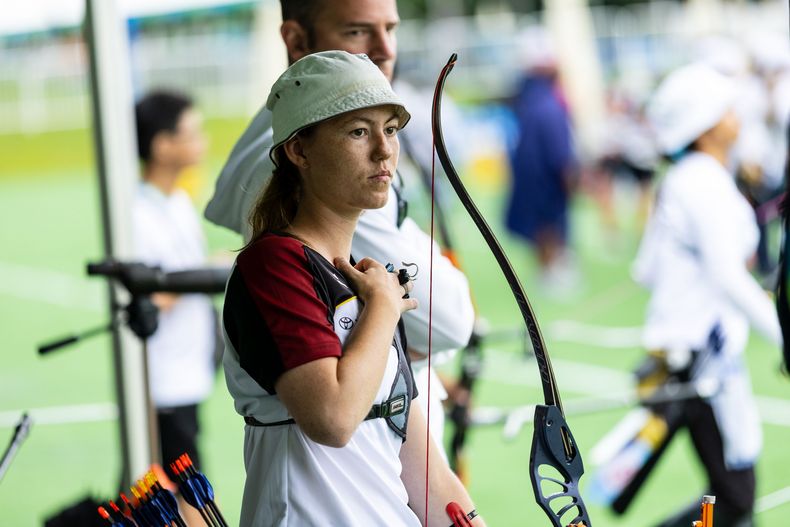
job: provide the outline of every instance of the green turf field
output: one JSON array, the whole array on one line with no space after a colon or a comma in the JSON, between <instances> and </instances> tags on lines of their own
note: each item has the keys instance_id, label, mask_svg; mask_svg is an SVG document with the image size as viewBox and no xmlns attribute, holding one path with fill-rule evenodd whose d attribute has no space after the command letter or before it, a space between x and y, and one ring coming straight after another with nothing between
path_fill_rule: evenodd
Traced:
<instances>
[{"instance_id":1,"label":"green turf field","mask_svg":"<svg viewBox=\"0 0 790 527\"><path fill-rule=\"evenodd\" d=\"M0 447L4 448L21 409L54 409L57 415L69 415L71 406L112 403L113 396L109 338L102 336L43 358L34 352L38 344L69 333L94 327L107 321L102 282L84 277L85 262L101 258L97 187L87 130L22 137L0 136L0 312L4 351L0 368ZM561 329L583 324L605 327L635 327L641 323L646 294L628 279L628 266L638 242L629 196L620 197L623 230L615 237L602 234L594 206L581 197L574 208L576 251L583 273L584 285L569 298L559 302L546 297L537 285L527 250L504 236L500 236L527 290L545 333L566 406L615 390L642 355L637 345L612 349L595 342L576 342ZM119 465L116 422L107 418L89 422L35 425L0 485L0 525L14 527L40 526L44 517L88 494L104 499L115 497ZM477 429L469 435L470 491L491 526L548 525L533 499L527 469L532 430L528 424L514 440L503 441L501 425ZM790 380L777 374L779 352L755 337L747 351L756 393L772 403L773 423L764 422L765 448L758 469L758 498L790 486L788 444L790 413ZM639 527L653 525L658 519L703 493L705 485L686 436L678 437L627 515L621 519L600 508L590 507L594 525ZM219 377L213 398L203 407L203 469L211 479L226 517L235 525L244 477L241 446L243 426ZM480 312L493 328L512 328L520 324L520 316L496 263L459 205L452 209L452 225ZM541 395L535 363L522 355L519 342L504 340L489 343L476 404L515 407L540 402ZM207 200L217 170L244 121L208 121L212 147L198 204ZM618 409L568 418L584 455L628 410ZM500 233L500 195L486 184L471 187L490 223ZM790 512L790 502L757 514L759 525L783 525ZM206 224L212 249L237 249L237 237ZM763 499L757 505L768 508L772 502Z\"/></svg>"}]
</instances>

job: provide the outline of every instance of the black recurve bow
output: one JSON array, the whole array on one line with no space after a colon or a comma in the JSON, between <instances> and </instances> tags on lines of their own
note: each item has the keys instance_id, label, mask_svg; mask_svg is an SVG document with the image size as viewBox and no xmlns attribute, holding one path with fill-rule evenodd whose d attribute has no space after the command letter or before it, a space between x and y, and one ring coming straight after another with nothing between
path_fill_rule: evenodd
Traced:
<instances>
[{"instance_id":1,"label":"black recurve bow","mask_svg":"<svg viewBox=\"0 0 790 527\"><path fill-rule=\"evenodd\" d=\"M548 516L554 526L581 525L591 527L586 507L579 492L579 481L584 471L581 455L564 416L558 387L545 344L535 316L526 294L513 268L498 241L464 186L450 159L445 146L441 126L441 98L446 79L456 62L458 55L454 53L439 75L434 94L432 113L433 140L437 155L450 183L494 255L509 285L521 312L532 344L541 379L545 405L536 405L533 438L530 459L530 475L536 501Z\"/></svg>"}]
</instances>

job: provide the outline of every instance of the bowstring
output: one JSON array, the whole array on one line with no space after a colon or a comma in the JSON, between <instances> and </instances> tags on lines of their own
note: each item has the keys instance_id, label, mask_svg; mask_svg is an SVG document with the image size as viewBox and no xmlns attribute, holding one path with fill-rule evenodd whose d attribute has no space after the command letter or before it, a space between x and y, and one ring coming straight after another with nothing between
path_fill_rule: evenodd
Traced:
<instances>
[{"instance_id":1,"label":"bowstring","mask_svg":"<svg viewBox=\"0 0 790 527\"><path fill-rule=\"evenodd\" d=\"M432 361L432 310L433 288L433 264L435 233L435 208L436 196L435 173L437 153L436 146L436 128L432 123L432 153L430 187L431 193L430 239L429 274L429 295L428 318L428 351L427 355L428 383L426 422L426 457L425 490L425 527L428 527L429 519L429 478L431 437L430 426L431 404L431 391L432 377L431 373ZM432 119L441 117L434 115L434 108L438 103L438 98L442 96L439 91L432 97ZM444 76L446 71L454 62L446 64L439 75Z\"/></svg>"},{"instance_id":2,"label":"bowstring","mask_svg":"<svg viewBox=\"0 0 790 527\"><path fill-rule=\"evenodd\" d=\"M431 193L431 200L429 260L429 295L428 318L428 342L427 365L428 381L427 394L426 428L426 455L425 484L425 526L428 527L429 517L429 478L431 439L430 418L431 414L432 352L432 310L433 288L433 262L435 230L435 171L436 157L435 136L432 128L432 154L430 187Z\"/></svg>"}]
</instances>

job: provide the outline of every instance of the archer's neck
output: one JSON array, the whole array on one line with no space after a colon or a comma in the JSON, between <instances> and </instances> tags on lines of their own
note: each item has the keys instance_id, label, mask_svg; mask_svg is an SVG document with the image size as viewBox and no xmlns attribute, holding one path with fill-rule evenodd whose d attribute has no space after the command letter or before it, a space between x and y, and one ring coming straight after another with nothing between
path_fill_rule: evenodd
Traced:
<instances>
[{"instance_id":1,"label":"archer's neck","mask_svg":"<svg viewBox=\"0 0 790 527\"><path fill-rule=\"evenodd\" d=\"M351 253L351 245L358 218L361 211L350 211L343 213L331 209L319 203L308 202L301 202L296 216L287 230L301 239L332 263L338 257L348 259Z\"/></svg>"}]
</instances>

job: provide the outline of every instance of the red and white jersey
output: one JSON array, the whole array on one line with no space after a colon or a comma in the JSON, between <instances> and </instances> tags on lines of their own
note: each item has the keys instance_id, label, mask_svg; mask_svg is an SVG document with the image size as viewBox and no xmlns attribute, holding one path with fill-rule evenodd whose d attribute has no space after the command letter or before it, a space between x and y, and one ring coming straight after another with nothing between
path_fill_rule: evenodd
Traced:
<instances>
[{"instance_id":1,"label":"red and white jersey","mask_svg":"<svg viewBox=\"0 0 790 527\"><path fill-rule=\"evenodd\" d=\"M342 356L343 343L353 329L362 305L343 276L330 262L295 238L277 234L266 234L242 252L228 281L223 318L226 346L224 365L227 384L239 415L253 417L263 423L273 423L291 418L275 392L274 383L284 371L321 358ZM314 443L297 425L246 426L244 453L247 476L245 485L240 522L241 526L298 526L321 525L356 526L385 525L419 525L418 519L408 506L408 495L400 478L401 468L399 457L402 440L388 425L386 419L371 419L361 423L349 443L340 449ZM384 375L374 402L381 403L389 399L403 353L401 338L393 339Z\"/></svg>"}]
</instances>

